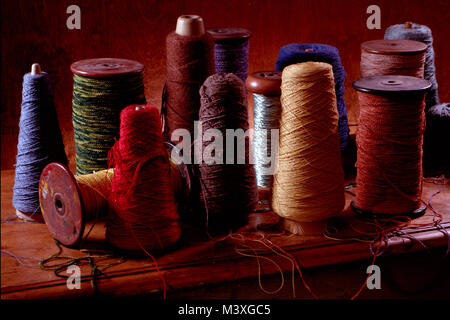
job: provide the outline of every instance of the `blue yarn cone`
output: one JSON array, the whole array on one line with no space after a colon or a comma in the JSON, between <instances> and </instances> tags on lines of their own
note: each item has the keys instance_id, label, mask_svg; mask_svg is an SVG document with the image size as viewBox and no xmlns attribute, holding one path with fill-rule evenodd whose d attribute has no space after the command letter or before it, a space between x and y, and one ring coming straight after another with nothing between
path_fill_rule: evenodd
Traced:
<instances>
[{"instance_id":1,"label":"blue yarn cone","mask_svg":"<svg viewBox=\"0 0 450 320\"><path fill-rule=\"evenodd\" d=\"M19 127L20 127L18 142L15 175L15 183L13 189L13 204L16 209L23 213L32 215L40 213L39 198L39 183L40 175L44 167L51 162L59 162L67 165L67 158L65 152L54 103L53 93L49 77L47 73L44 72L34 75L30 73L24 75L23 84L21 112Z\"/></svg>"},{"instance_id":2,"label":"blue yarn cone","mask_svg":"<svg viewBox=\"0 0 450 320\"><path fill-rule=\"evenodd\" d=\"M275 67L277 71L282 71L287 66L298 63L311 61L316 62L323 62L328 63L332 66L335 84L335 90L337 102L337 107L339 115L339 120L338 124L340 139L340 147L342 151L348 146L349 132L347 113L344 99L345 85L345 78L346 76L344 68L341 63L340 57L337 48L324 44L311 44L293 43L285 46L280 49L278 59Z\"/></svg>"}]
</instances>

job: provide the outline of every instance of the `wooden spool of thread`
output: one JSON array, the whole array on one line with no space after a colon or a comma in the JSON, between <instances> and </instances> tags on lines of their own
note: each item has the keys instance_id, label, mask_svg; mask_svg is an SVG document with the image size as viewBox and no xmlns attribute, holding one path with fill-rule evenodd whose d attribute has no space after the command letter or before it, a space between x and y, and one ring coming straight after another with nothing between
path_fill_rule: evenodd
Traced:
<instances>
[{"instance_id":1,"label":"wooden spool of thread","mask_svg":"<svg viewBox=\"0 0 450 320\"><path fill-rule=\"evenodd\" d=\"M16 216L20 219L27 221L38 222L44 221L40 211L38 191L39 185L39 179L41 171L47 164L53 161L58 161L67 163L67 159L55 109L52 86L48 74L42 71L40 64L34 63L31 67L31 72L24 76L22 97L21 116L19 125L20 129L17 158L15 173L15 181L13 189L13 204L16 209Z\"/></svg>"},{"instance_id":2,"label":"wooden spool of thread","mask_svg":"<svg viewBox=\"0 0 450 320\"><path fill-rule=\"evenodd\" d=\"M339 214L345 206L344 185L344 178L339 141L338 124L339 115L337 110L332 67L328 63L318 62L303 62L285 67L282 74L281 97L280 139L278 169L274 177L272 200L272 208L281 218L281 226L294 234L309 235L320 234L325 231L326 219Z\"/></svg>"},{"instance_id":3,"label":"wooden spool of thread","mask_svg":"<svg viewBox=\"0 0 450 320\"><path fill-rule=\"evenodd\" d=\"M213 28L206 31L212 36L215 46L214 44L215 67L216 73L224 72L225 73L233 73L239 77L242 81L246 81L248 74L248 68L249 64L248 60L249 50L249 40L251 36L251 32L249 30L240 28Z\"/></svg>"},{"instance_id":4,"label":"wooden spool of thread","mask_svg":"<svg viewBox=\"0 0 450 320\"><path fill-rule=\"evenodd\" d=\"M364 217L373 218L381 218L397 216L406 216L412 218L422 215L426 209L421 200L422 186L422 148L423 134L425 127L424 104L424 96L431 86L429 81L415 77L390 75L369 77L356 80L353 84L353 88L357 91L360 107L359 127L356 138L357 148L357 187L356 198L352 203L352 207L356 213Z\"/></svg>"},{"instance_id":5,"label":"wooden spool of thread","mask_svg":"<svg viewBox=\"0 0 450 320\"><path fill-rule=\"evenodd\" d=\"M108 211L108 197L111 191L111 184L114 174L114 169L103 170L95 173L75 177L65 165L58 163L49 163L42 172L39 185L39 199L42 212L49 231L55 239L64 245L71 247L79 244L84 233L86 223L105 217ZM182 163L177 165L171 160L170 178L174 194L178 204L178 210L181 215L187 215L190 209L189 205L190 191L190 180L186 166ZM174 146L166 141L165 148L170 156Z\"/></svg>"},{"instance_id":6,"label":"wooden spool of thread","mask_svg":"<svg viewBox=\"0 0 450 320\"><path fill-rule=\"evenodd\" d=\"M83 235L86 223L105 216L107 212L107 197L110 191L113 174L113 170L104 170L91 174L79 176L74 176L65 165L58 163L51 163L46 166L42 172L39 187L39 195L41 210L48 228L53 237L65 246L74 246L79 243Z\"/></svg>"},{"instance_id":7,"label":"wooden spool of thread","mask_svg":"<svg viewBox=\"0 0 450 320\"><path fill-rule=\"evenodd\" d=\"M143 80L144 67L141 63L131 60L111 58L99 58L77 61L71 65L71 70L74 74L73 111L72 115L76 150L76 172L80 175L102 170L107 168L108 153L114 142L114 138L118 138L120 115L120 111L127 106L133 104L146 104Z\"/></svg>"},{"instance_id":8,"label":"wooden spool of thread","mask_svg":"<svg viewBox=\"0 0 450 320\"><path fill-rule=\"evenodd\" d=\"M198 113L200 105L199 90L202 84L207 77L214 73L213 50L213 42L211 36L205 32L203 20L200 16L194 15L181 15L177 21L176 30L168 35L166 40L167 68L166 81L163 96L161 115L163 119L163 130L166 140L178 143L180 138L172 138L172 134L174 130L181 128L187 129L193 137L194 121L198 120Z\"/></svg>"},{"instance_id":9,"label":"wooden spool of thread","mask_svg":"<svg viewBox=\"0 0 450 320\"><path fill-rule=\"evenodd\" d=\"M398 75L411 76L421 78L425 77L424 76L425 53L427 49L427 45L418 41L408 40L389 40L384 39L380 40L374 40L361 43L361 61L360 66L361 76L365 77L381 75Z\"/></svg>"},{"instance_id":10,"label":"wooden spool of thread","mask_svg":"<svg viewBox=\"0 0 450 320\"><path fill-rule=\"evenodd\" d=\"M255 164L255 170L258 186L260 189L260 195L269 195L273 180L273 174L264 174L264 169L276 164L265 163L264 159L269 157L278 150L272 150L271 129L279 129L279 121L281 110L281 104L280 100L281 90L281 71L260 71L251 74L247 79L246 84L247 90L252 93L254 104L253 110L254 116L254 124L253 145ZM260 196L259 200L269 200L270 198Z\"/></svg>"}]
</instances>

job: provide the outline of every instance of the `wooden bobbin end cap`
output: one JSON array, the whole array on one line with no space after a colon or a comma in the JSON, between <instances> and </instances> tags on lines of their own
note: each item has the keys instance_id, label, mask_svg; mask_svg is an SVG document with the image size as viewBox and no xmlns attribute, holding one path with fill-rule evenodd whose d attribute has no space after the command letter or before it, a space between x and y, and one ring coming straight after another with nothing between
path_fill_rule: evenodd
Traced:
<instances>
[{"instance_id":1,"label":"wooden bobbin end cap","mask_svg":"<svg viewBox=\"0 0 450 320\"><path fill-rule=\"evenodd\" d=\"M353 82L352 86L355 90L371 94L401 94L424 93L431 88L431 82L427 80L410 76L390 75L384 75L380 76L374 76L361 78Z\"/></svg>"},{"instance_id":2,"label":"wooden bobbin end cap","mask_svg":"<svg viewBox=\"0 0 450 320\"><path fill-rule=\"evenodd\" d=\"M327 222L325 221L309 222L300 222L289 219L283 218L280 221L281 227L289 232L297 235L301 235L310 236L319 235L323 234L326 230Z\"/></svg>"},{"instance_id":3,"label":"wooden bobbin end cap","mask_svg":"<svg viewBox=\"0 0 450 320\"><path fill-rule=\"evenodd\" d=\"M355 200L351 200L350 206L355 214L360 218L372 220L377 219L389 219L396 218L400 221L404 220L405 222L411 219L415 219L420 217L424 215L426 211L427 207L423 204L417 209L410 212L400 213L390 214L392 213L377 213L372 211L359 208L355 204Z\"/></svg>"},{"instance_id":4,"label":"wooden bobbin end cap","mask_svg":"<svg viewBox=\"0 0 450 320\"><path fill-rule=\"evenodd\" d=\"M33 63L35 64L32 64L31 70L31 74L34 75L38 75L42 73L40 65L37 63Z\"/></svg>"},{"instance_id":5,"label":"wooden bobbin end cap","mask_svg":"<svg viewBox=\"0 0 450 320\"><path fill-rule=\"evenodd\" d=\"M177 23L175 33L182 36L200 36L205 34L205 31L203 19L197 15L182 15L177 19Z\"/></svg>"},{"instance_id":6,"label":"wooden bobbin end cap","mask_svg":"<svg viewBox=\"0 0 450 320\"><path fill-rule=\"evenodd\" d=\"M427 50L427 45L421 42L412 40L396 40L383 39L379 40L374 40L363 42L361 45L361 49L369 53L391 55L413 55L422 53Z\"/></svg>"},{"instance_id":7,"label":"wooden bobbin end cap","mask_svg":"<svg viewBox=\"0 0 450 320\"><path fill-rule=\"evenodd\" d=\"M113 76L133 74L136 73L142 73L144 70L144 66L140 63L136 61L126 59L110 58L97 58L93 59L88 59L82 60L75 62L71 65L71 70L73 73L81 76L97 78L105 78Z\"/></svg>"},{"instance_id":8,"label":"wooden bobbin end cap","mask_svg":"<svg viewBox=\"0 0 450 320\"><path fill-rule=\"evenodd\" d=\"M81 238L83 234L85 224L83 216L83 210L82 201L78 185L74 176L67 167L59 163L49 163L43 170L41 174L39 186L39 197L43 216L49 230L53 237L64 245L71 246L77 243Z\"/></svg>"},{"instance_id":9,"label":"wooden bobbin end cap","mask_svg":"<svg viewBox=\"0 0 450 320\"><path fill-rule=\"evenodd\" d=\"M16 209L16 216L20 219L25 221L36 222L44 222L44 220L41 213L34 213L36 214L24 212Z\"/></svg>"},{"instance_id":10,"label":"wooden bobbin end cap","mask_svg":"<svg viewBox=\"0 0 450 320\"><path fill-rule=\"evenodd\" d=\"M248 90L253 93L267 95L281 95L281 79L282 71L259 71L249 75L246 81L246 86Z\"/></svg>"},{"instance_id":11,"label":"wooden bobbin end cap","mask_svg":"<svg viewBox=\"0 0 450 320\"><path fill-rule=\"evenodd\" d=\"M249 30L240 28L212 28L207 30L207 31L212 37L214 41L218 43L222 42L235 41L245 41L250 38L252 34Z\"/></svg>"}]
</instances>

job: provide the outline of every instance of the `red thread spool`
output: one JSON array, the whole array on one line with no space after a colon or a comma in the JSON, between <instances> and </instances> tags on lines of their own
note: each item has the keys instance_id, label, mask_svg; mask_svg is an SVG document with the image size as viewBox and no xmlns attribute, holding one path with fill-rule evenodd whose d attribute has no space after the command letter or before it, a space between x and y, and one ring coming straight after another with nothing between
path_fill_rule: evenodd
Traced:
<instances>
[{"instance_id":1,"label":"red thread spool","mask_svg":"<svg viewBox=\"0 0 450 320\"><path fill-rule=\"evenodd\" d=\"M152 106L131 105L125 108L121 113L120 137L111 150L112 160L115 170L109 201L111 210L108 215L106 226L106 240L117 248L134 252L142 250L163 250L177 242L182 234L175 200L170 179L170 173L171 167L167 153L164 147L164 139L161 132L161 124L158 110Z\"/></svg>"},{"instance_id":2,"label":"red thread spool","mask_svg":"<svg viewBox=\"0 0 450 320\"><path fill-rule=\"evenodd\" d=\"M429 81L413 77L403 76L376 76L359 79L353 83L353 87L357 90L360 107L359 125L356 138L357 148L357 194L352 206L356 213L375 218L379 217L406 216L413 218L422 215L426 209L421 200L422 186L422 151L423 133L425 128L424 101L425 92L432 86Z\"/></svg>"},{"instance_id":3,"label":"red thread spool","mask_svg":"<svg viewBox=\"0 0 450 320\"><path fill-rule=\"evenodd\" d=\"M360 68L362 77L366 77L380 75L398 75L411 76L420 78L424 78L424 73L425 53L427 49L427 45L421 42L410 40L374 40L361 43L361 59Z\"/></svg>"}]
</instances>

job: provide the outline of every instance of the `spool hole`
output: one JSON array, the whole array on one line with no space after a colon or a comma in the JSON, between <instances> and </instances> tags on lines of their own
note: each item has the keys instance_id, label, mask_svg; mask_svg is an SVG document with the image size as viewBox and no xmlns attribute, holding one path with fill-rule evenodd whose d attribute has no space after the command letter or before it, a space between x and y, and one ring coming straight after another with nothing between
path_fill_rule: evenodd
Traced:
<instances>
[{"instance_id":1,"label":"spool hole","mask_svg":"<svg viewBox=\"0 0 450 320\"><path fill-rule=\"evenodd\" d=\"M135 110L138 111L142 109L145 109L145 106L141 105L142 106L137 106L136 105Z\"/></svg>"},{"instance_id":2,"label":"spool hole","mask_svg":"<svg viewBox=\"0 0 450 320\"><path fill-rule=\"evenodd\" d=\"M64 202L61 195L62 194L57 193L54 196L54 205L57 213L62 216L63 214L64 216L65 210Z\"/></svg>"}]
</instances>

